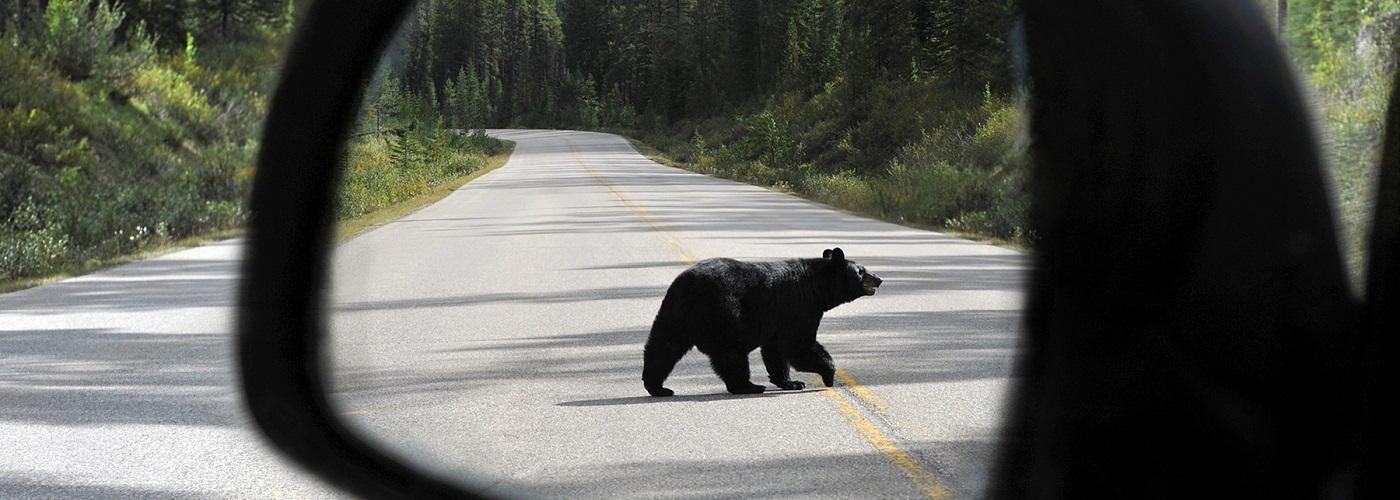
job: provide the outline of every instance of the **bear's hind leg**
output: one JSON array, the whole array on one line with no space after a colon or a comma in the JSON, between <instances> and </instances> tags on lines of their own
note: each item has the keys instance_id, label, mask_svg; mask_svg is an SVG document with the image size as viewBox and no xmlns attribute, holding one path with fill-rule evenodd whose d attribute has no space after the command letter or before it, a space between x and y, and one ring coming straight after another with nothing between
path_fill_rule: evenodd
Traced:
<instances>
[{"instance_id":1,"label":"bear's hind leg","mask_svg":"<svg viewBox=\"0 0 1400 500\"><path fill-rule=\"evenodd\" d=\"M788 358L781 348L776 345L761 346L761 354L771 382L780 389L787 390L800 390L805 388L805 383L798 381L790 380L790 370Z\"/></svg>"},{"instance_id":2,"label":"bear's hind leg","mask_svg":"<svg viewBox=\"0 0 1400 500\"><path fill-rule=\"evenodd\" d=\"M718 376L724 381L729 392L735 394L754 394L764 392L765 388L760 385L753 384L749 379L750 375L747 353L720 352L718 353L710 353L711 365Z\"/></svg>"},{"instance_id":3,"label":"bear's hind leg","mask_svg":"<svg viewBox=\"0 0 1400 500\"><path fill-rule=\"evenodd\" d=\"M791 360L792 367L799 371L820 374L826 387L832 387L834 383L834 362L828 353L820 343L814 341L807 345L800 345L793 349Z\"/></svg>"},{"instance_id":4,"label":"bear's hind leg","mask_svg":"<svg viewBox=\"0 0 1400 500\"><path fill-rule=\"evenodd\" d=\"M690 345L654 341L650 339L644 348L644 363L643 376L644 386L649 394L653 396L670 396L675 392L662 386L676 364L690 349Z\"/></svg>"}]
</instances>

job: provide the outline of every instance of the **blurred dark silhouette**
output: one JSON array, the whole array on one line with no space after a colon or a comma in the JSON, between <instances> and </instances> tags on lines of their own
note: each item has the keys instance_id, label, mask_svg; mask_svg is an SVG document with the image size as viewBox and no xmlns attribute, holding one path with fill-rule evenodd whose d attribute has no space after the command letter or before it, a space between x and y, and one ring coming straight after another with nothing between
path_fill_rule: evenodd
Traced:
<instances>
[{"instance_id":1,"label":"blurred dark silhouette","mask_svg":"<svg viewBox=\"0 0 1400 500\"><path fill-rule=\"evenodd\" d=\"M1251 1L1053 2L1023 1L1030 77L1033 153L1035 162L1033 227L1041 234L1026 312L1025 354L991 490L993 498L1380 498L1366 447L1384 448L1370 412L1383 389L1375 361L1389 350L1377 345L1392 313L1394 272L1375 264L1394 255L1394 188L1383 192L1366 305L1350 295L1317 139L1302 93L1268 23ZM1387 129L1386 186L1394 184L1394 126Z\"/></svg>"}]
</instances>

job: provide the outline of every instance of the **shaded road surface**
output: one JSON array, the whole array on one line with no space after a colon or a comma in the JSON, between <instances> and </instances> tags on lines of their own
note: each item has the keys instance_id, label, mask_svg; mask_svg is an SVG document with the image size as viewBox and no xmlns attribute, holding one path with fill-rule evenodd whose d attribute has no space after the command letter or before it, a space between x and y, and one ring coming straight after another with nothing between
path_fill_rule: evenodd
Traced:
<instances>
[{"instance_id":1,"label":"shaded road surface","mask_svg":"<svg viewBox=\"0 0 1400 500\"><path fill-rule=\"evenodd\" d=\"M344 497L287 463L269 449L251 428L237 390L232 349L232 306L241 249L239 240L230 240L23 291L0 295L0 498L335 498Z\"/></svg>"},{"instance_id":2,"label":"shaded road surface","mask_svg":"<svg viewBox=\"0 0 1400 500\"><path fill-rule=\"evenodd\" d=\"M557 131L492 131L518 143L511 161L431 206L351 240L337 249L332 292L332 379L340 411L359 429L418 464L491 493L581 498L692 497L978 498L984 490L1020 320L1025 256L1005 249L848 215L783 194L656 165L614 135ZM697 351L686 355L667 384L677 397L648 398L641 384L641 348L666 287L691 261L719 256L756 260L815 257L835 245L886 280L879 293L828 312L818 336L844 371L834 391L810 388L821 385L804 373L809 390L730 396ZM756 353L750 357L754 382L767 382Z\"/></svg>"}]
</instances>

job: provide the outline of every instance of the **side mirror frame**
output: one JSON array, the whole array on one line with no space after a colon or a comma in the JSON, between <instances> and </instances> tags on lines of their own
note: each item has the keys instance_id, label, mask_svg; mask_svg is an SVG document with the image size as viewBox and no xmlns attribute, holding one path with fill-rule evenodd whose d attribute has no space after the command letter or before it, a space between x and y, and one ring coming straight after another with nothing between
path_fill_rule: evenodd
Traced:
<instances>
[{"instance_id":1,"label":"side mirror frame","mask_svg":"<svg viewBox=\"0 0 1400 500\"><path fill-rule=\"evenodd\" d=\"M298 26L272 99L263 134L249 208L251 214L239 297L237 355L247 407L255 423L276 448L329 483L369 498L479 498L442 479L427 476L371 445L341 422L326 396L325 368L321 350L324 336L323 293L334 226L333 204L344 143L361 101L364 84L372 74L383 50L414 2L407 0L312 1Z\"/></svg>"}]
</instances>

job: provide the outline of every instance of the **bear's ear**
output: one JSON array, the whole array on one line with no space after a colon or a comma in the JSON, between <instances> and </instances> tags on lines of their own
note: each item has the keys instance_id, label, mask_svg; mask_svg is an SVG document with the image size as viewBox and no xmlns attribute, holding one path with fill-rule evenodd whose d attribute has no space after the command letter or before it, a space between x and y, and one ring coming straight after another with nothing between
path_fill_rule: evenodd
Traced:
<instances>
[{"instance_id":1,"label":"bear's ear","mask_svg":"<svg viewBox=\"0 0 1400 500\"><path fill-rule=\"evenodd\" d=\"M831 259L836 262L845 262L845 256L843 250L839 248L840 247L824 251L823 257L826 258Z\"/></svg>"},{"instance_id":2,"label":"bear's ear","mask_svg":"<svg viewBox=\"0 0 1400 500\"><path fill-rule=\"evenodd\" d=\"M830 249L825 249L823 253L823 258L828 259L830 259L832 255L832 250Z\"/></svg>"}]
</instances>

